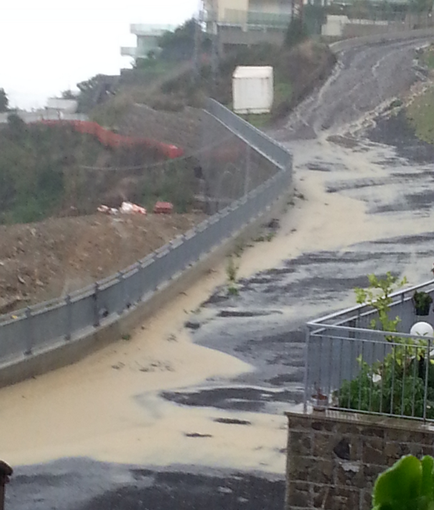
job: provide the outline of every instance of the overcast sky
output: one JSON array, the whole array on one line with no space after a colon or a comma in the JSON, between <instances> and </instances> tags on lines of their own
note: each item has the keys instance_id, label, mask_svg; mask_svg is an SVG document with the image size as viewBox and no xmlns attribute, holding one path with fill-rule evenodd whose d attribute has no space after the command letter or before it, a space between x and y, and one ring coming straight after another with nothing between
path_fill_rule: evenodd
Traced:
<instances>
[{"instance_id":1,"label":"overcast sky","mask_svg":"<svg viewBox=\"0 0 434 510\"><path fill-rule=\"evenodd\" d=\"M76 83L99 73L115 74L119 72L120 67L128 67L131 59L120 56L120 46L135 46L135 37L129 34L129 23L160 23L179 24L190 17L198 10L199 0L75 0L68 2L64 0L2 0L0 23L0 88L4 87L8 94L12 105L27 108L44 106L47 96L54 95L65 89L74 88Z\"/></svg>"}]
</instances>

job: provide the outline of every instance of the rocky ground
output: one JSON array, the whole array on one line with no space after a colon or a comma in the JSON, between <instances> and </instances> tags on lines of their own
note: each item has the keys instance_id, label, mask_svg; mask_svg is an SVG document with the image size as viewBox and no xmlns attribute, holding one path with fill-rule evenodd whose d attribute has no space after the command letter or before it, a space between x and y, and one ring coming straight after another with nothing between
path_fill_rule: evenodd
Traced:
<instances>
[{"instance_id":1,"label":"rocky ground","mask_svg":"<svg viewBox=\"0 0 434 510\"><path fill-rule=\"evenodd\" d=\"M38 223L22 225L0 226L0 313L36 302L64 295L127 267L189 229L204 218L202 214L168 215L131 215L107 216L103 214L89 216L51 219Z\"/></svg>"}]
</instances>

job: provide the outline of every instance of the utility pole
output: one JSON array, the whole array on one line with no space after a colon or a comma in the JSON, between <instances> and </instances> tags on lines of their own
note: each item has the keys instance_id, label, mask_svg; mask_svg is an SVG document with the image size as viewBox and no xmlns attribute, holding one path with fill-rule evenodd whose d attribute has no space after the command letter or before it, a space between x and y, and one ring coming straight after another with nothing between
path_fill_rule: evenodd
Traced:
<instances>
[{"instance_id":1,"label":"utility pole","mask_svg":"<svg viewBox=\"0 0 434 510\"><path fill-rule=\"evenodd\" d=\"M197 19L195 19L194 45L193 66L193 77L194 81L198 82L199 80L201 68L200 70L201 39L201 26L200 19L201 15L199 11Z\"/></svg>"},{"instance_id":2,"label":"utility pole","mask_svg":"<svg viewBox=\"0 0 434 510\"><path fill-rule=\"evenodd\" d=\"M214 91L215 92L216 85L218 76L218 61L219 57L218 42L218 0L210 0L211 7L210 11L210 23L212 46L211 63L212 75Z\"/></svg>"},{"instance_id":3,"label":"utility pole","mask_svg":"<svg viewBox=\"0 0 434 510\"><path fill-rule=\"evenodd\" d=\"M202 0L200 0L198 8L197 16L195 18L194 46L193 67L193 79L197 82L199 81L201 72L202 41L202 28L204 8Z\"/></svg>"}]
</instances>

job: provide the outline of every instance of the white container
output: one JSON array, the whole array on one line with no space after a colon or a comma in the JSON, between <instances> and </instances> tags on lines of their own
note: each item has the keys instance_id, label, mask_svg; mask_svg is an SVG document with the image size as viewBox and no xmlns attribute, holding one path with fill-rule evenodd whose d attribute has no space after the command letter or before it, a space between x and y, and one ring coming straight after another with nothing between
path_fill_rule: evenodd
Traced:
<instances>
[{"instance_id":1,"label":"white container","mask_svg":"<svg viewBox=\"0 0 434 510\"><path fill-rule=\"evenodd\" d=\"M238 66L235 70L233 76L233 108L235 113L246 114L250 113L255 114L269 113L273 104L274 91L273 86L273 67L269 66Z\"/></svg>"}]
</instances>

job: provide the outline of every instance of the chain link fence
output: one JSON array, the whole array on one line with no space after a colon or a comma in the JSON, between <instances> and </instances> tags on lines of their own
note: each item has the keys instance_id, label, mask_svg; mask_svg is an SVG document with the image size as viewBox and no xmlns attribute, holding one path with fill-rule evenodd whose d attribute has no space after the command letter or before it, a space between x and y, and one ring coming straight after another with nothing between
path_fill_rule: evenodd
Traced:
<instances>
[{"instance_id":1,"label":"chain link fence","mask_svg":"<svg viewBox=\"0 0 434 510\"><path fill-rule=\"evenodd\" d=\"M288 152L269 138L216 102L210 100L204 114L202 147L196 155L200 165L197 170L201 173L204 186L203 198L212 215L196 227L176 238L150 255L118 273L64 297L16 311L11 314L0 316L0 366L49 350L91 334L98 328L114 322L152 297L155 292L165 286L208 254L211 250L230 238L267 210L269 206L281 196L289 193L292 185L292 158Z\"/></svg>"}]
</instances>

